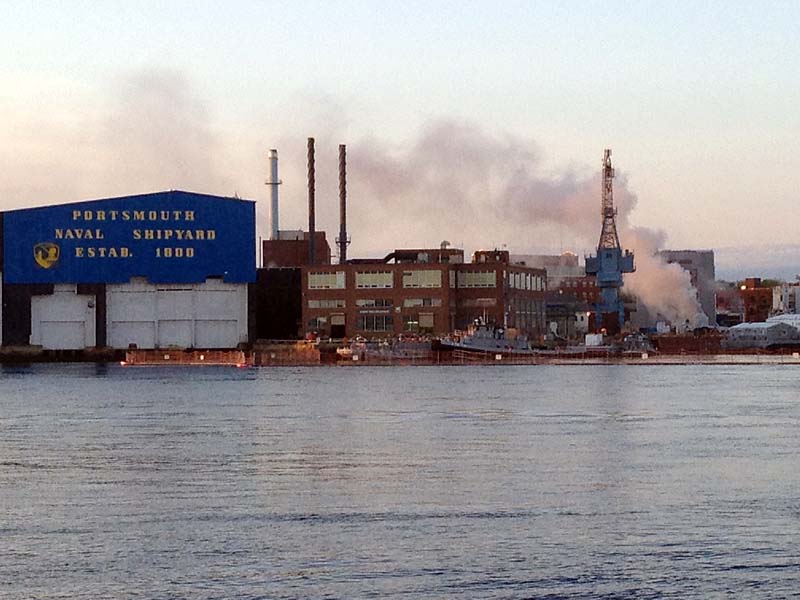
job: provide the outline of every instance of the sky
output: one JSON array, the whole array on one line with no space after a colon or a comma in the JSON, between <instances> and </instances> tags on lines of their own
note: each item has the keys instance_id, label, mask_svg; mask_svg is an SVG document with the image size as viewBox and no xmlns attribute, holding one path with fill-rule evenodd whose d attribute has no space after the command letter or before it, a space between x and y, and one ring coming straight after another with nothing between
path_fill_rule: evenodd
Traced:
<instances>
[{"instance_id":1,"label":"sky","mask_svg":"<svg viewBox=\"0 0 800 600\"><path fill-rule=\"evenodd\" d=\"M506 247L514 252L559 251L591 252L601 231L599 173L604 148L613 148L623 245L627 228L647 229L662 247L717 249L720 276L792 276L800 271L800 237L797 232L800 179L800 4L793 2L501 2L428 2L0 2L0 210L176 188L259 200L260 233L267 230L266 150L277 147L281 161L281 229L306 228L305 138L317 138L317 227L337 235L337 144L347 144L351 256L375 256L397 246L436 246L445 239L466 249Z\"/></svg>"}]
</instances>

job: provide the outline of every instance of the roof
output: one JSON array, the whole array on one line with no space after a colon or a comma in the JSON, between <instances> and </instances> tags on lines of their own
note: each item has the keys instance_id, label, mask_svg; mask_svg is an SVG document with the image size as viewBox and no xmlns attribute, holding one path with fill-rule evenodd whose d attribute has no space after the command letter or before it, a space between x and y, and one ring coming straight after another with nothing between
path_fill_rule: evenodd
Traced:
<instances>
[{"instance_id":1,"label":"roof","mask_svg":"<svg viewBox=\"0 0 800 600\"><path fill-rule=\"evenodd\" d=\"M800 314L784 314L771 317L770 316L767 320L768 323L778 323L782 322L794 325L800 325Z\"/></svg>"},{"instance_id":2,"label":"roof","mask_svg":"<svg viewBox=\"0 0 800 600\"><path fill-rule=\"evenodd\" d=\"M50 208L56 206L60 206L76 204L86 204L116 202L125 202L134 200L149 201L159 201L170 200L178 198L193 199L202 199L225 200L254 203L254 200L244 199L236 197L222 196L192 192L181 190L166 190L164 191L105 198L97 198L89 200L82 200L24 208L8 210L3 212L12 212L36 210Z\"/></svg>"},{"instance_id":3,"label":"roof","mask_svg":"<svg viewBox=\"0 0 800 600\"><path fill-rule=\"evenodd\" d=\"M774 327L778 327L782 325L786 325L786 323L774 322L751 322L747 323L742 323L734 326L729 329L734 330L740 331L749 329L756 330L760 330L769 329Z\"/></svg>"}]
</instances>

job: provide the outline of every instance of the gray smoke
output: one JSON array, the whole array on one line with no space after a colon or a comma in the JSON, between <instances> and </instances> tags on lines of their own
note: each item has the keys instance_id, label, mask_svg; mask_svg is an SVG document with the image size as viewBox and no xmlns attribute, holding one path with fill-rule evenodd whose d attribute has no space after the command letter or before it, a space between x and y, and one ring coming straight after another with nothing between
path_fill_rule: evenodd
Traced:
<instances>
[{"instance_id":1,"label":"gray smoke","mask_svg":"<svg viewBox=\"0 0 800 600\"><path fill-rule=\"evenodd\" d=\"M265 150L277 141L281 163L281 228L306 227L306 140L302 128L317 138L317 228L338 232L338 143L348 143L348 224L353 241L351 256L377 255L397 247L431 247L446 239L466 249L507 246L515 252L572 249L579 253L595 249L600 232L600 163L602 148L595 149L596 163L580 168L549 171L535 142L512 135L493 135L473 123L448 119L431 120L408 145L395 145L373 135L348 141L346 113L329 97L318 98L302 123L292 122L289 136L283 123L266 130L222 136L213 126L214 116L181 72L153 68L124 76L107 97L99 116L76 117L68 126L40 116L15 125L8 142L0 151L7 167L0 172L0 194L4 209L172 189L183 189L230 196L241 190L243 197L264 198ZM695 319L699 307L683 271L651 256L664 243L663 232L630 228L630 217L638 199L628 188L623 171L615 178L615 201L622 245L637 252L637 273L626 278L626 286L646 303L652 314L662 314L678 322ZM263 231L267 212L259 207L259 227Z\"/></svg>"},{"instance_id":2,"label":"gray smoke","mask_svg":"<svg viewBox=\"0 0 800 600\"><path fill-rule=\"evenodd\" d=\"M602 149L598 149L597 167L549 174L542 165L541 154L536 144L512 136L494 137L472 124L441 119L427 125L413 144L398 149L374 138L360 140L349 147L351 213L349 220L356 239L360 234L375 235L398 246L429 247L441 239L462 240L474 247L491 247L504 243L521 253L548 244L553 248L556 237L566 236L580 249L595 249L600 232L601 164ZM637 253L637 272L626 277L626 290L636 295L651 315L681 324L688 320L693 327L707 324L688 273L677 265L670 265L654 253L665 245L665 232L632 226L629 218L638 201L628 187L626 175L618 170L613 194L618 212L617 222L622 245Z\"/></svg>"}]
</instances>

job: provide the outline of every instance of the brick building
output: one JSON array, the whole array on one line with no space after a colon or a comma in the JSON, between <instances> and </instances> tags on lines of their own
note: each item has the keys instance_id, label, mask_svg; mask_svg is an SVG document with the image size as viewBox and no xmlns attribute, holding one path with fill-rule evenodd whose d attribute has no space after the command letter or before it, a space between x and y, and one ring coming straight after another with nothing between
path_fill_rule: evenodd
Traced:
<instances>
[{"instance_id":1,"label":"brick building","mask_svg":"<svg viewBox=\"0 0 800 600\"><path fill-rule=\"evenodd\" d=\"M261 266L268 269L294 267L309 264L309 233L301 230L281 230L277 239L263 240L261 249L262 251ZM314 234L315 245L314 250L314 264L331 264L331 249L324 232L319 231Z\"/></svg>"},{"instance_id":2,"label":"brick building","mask_svg":"<svg viewBox=\"0 0 800 600\"><path fill-rule=\"evenodd\" d=\"M594 275L586 275L577 277L563 277L555 290L560 294L574 297L577 301L588 305L593 308L599 301L599 289Z\"/></svg>"},{"instance_id":3,"label":"brick building","mask_svg":"<svg viewBox=\"0 0 800 600\"><path fill-rule=\"evenodd\" d=\"M755 322L763 322L769 317L773 299L773 292L771 287L763 287L760 278L748 278L740 285L740 295L742 299L744 314L744 322L750 323Z\"/></svg>"},{"instance_id":4,"label":"brick building","mask_svg":"<svg viewBox=\"0 0 800 600\"><path fill-rule=\"evenodd\" d=\"M426 249L397 250L382 259L350 261L346 264L302 266L302 321L306 332L337 338L360 335L370 338L387 337L405 333L441 335L464 328L477 318L514 328L534 338L544 334L546 274L544 270L509 264L507 251L476 252L471 263L464 263L463 249Z\"/></svg>"}]
</instances>

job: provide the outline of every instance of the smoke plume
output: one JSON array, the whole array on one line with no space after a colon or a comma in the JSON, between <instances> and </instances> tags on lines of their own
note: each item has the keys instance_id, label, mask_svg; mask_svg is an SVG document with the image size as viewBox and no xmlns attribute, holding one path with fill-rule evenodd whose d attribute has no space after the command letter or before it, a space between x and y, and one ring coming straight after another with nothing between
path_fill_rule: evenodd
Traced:
<instances>
[{"instance_id":1,"label":"smoke plume","mask_svg":"<svg viewBox=\"0 0 800 600\"><path fill-rule=\"evenodd\" d=\"M535 142L512 135L493 135L473 123L448 119L432 120L406 145L393 144L373 135L347 139L348 113L331 98L318 97L302 122L291 121L291 131L275 117L258 136L249 129L223 135L213 127L214 115L180 72L153 68L123 76L96 111L86 116L74 115L66 123L46 116L47 111L36 111L6 127L9 141L0 150L6 168L0 174L0 196L4 209L173 189L184 189L229 196L241 190L244 196L267 198L264 182L266 148L277 145L281 160L281 228L306 227L306 134L317 138L317 228L338 231L338 143L348 143L348 225L352 237L351 256L375 256L397 247L435 247L444 239L468 250L506 246L515 253L557 251L594 252L600 232L600 168L602 148L595 149L596 165L552 171L543 165L543 153ZM630 217L638 200L619 169L614 188L621 244L636 251L637 273L626 276L626 288L640 298L650 313L678 323L703 321L687 274L677 266L667 265L652 253L664 245L664 232L631 227ZM258 207L259 227L265 229L266 209Z\"/></svg>"},{"instance_id":2,"label":"smoke plume","mask_svg":"<svg viewBox=\"0 0 800 600\"><path fill-rule=\"evenodd\" d=\"M655 252L663 248L665 237L663 233L640 227L628 227L621 233L624 245L635 252L636 272L625 276L624 290L637 298L649 317L649 325L656 321L665 321L682 327L688 323L690 328L709 326L709 320L703 311L698 299L697 292L691 284L690 274L677 264L669 264Z\"/></svg>"},{"instance_id":3,"label":"smoke plume","mask_svg":"<svg viewBox=\"0 0 800 600\"><path fill-rule=\"evenodd\" d=\"M597 168L579 172L549 173L544 170L537 145L512 136L494 137L472 124L441 119L429 124L412 144L399 149L371 137L348 146L352 208L349 220L353 231L377 235L402 247L429 247L441 239L465 240L477 247L508 245L519 253L544 247L557 248L555 230L561 244L564 236L575 245L574 250L596 248L601 228L601 149L597 149ZM636 272L626 276L626 291L636 295L650 316L683 325L687 320L693 328L709 323L700 306L688 272L674 264L668 264L655 252L665 246L665 232L632 226L630 219L638 200L629 188L624 173L618 170L613 189L621 244L636 253Z\"/></svg>"}]
</instances>

